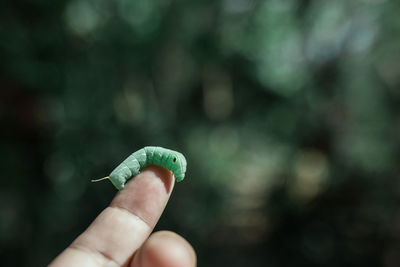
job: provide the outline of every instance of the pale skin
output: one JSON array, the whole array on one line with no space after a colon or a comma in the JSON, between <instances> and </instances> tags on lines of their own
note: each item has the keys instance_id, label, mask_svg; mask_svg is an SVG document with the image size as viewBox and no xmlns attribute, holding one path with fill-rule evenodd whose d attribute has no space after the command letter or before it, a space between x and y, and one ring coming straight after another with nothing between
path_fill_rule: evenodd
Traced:
<instances>
[{"instance_id":1,"label":"pale skin","mask_svg":"<svg viewBox=\"0 0 400 267\"><path fill-rule=\"evenodd\" d=\"M87 229L79 236L59 255L48 266L55 267L73 266L92 267L117 267L121 266L142 267L191 267L196 266L196 255L191 245L182 237L175 233L168 231L162 231L151 234L167 203L174 185L174 177L171 172L159 166L151 165L142 170L140 174L126 184L125 189L118 192L108 207L102 211Z\"/></svg>"}]
</instances>

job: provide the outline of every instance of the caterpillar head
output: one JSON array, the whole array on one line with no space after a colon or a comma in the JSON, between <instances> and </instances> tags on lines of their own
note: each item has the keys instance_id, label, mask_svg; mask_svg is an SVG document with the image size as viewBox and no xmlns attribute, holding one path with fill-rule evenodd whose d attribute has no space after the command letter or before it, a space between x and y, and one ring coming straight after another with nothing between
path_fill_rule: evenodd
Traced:
<instances>
[{"instance_id":1,"label":"caterpillar head","mask_svg":"<svg viewBox=\"0 0 400 267\"><path fill-rule=\"evenodd\" d=\"M168 165L170 166L170 170L173 172L177 182L179 182L183 180L185 175L187 164L185 157L180 153L178 152L174 152L169 158L170 161Z\"/></svg>"}]
</instances>

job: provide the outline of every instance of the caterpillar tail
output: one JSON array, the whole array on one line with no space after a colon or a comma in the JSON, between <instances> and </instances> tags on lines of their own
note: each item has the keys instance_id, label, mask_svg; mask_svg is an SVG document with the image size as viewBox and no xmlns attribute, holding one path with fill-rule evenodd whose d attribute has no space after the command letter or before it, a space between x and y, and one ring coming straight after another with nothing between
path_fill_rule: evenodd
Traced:
<instances>
[{"instance_id":1,"label":"caterpillar tail","mask_svg":"<svg viewBox=\"0 0 400 267\"><path fill-rule=\"evenodd\" d=\"M91 180L91 182L98 182L103 180L110 179L110 177L108 176L104 177L99 179Z\"/></svg>"}]
</instances>

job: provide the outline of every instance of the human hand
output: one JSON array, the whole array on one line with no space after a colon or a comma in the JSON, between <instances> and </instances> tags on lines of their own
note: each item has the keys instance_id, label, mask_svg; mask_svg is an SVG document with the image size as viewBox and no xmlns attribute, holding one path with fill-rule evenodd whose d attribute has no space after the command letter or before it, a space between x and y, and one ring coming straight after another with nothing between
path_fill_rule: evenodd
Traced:
<instances>
[{"instance_id":1,"label":"human hand","mask_svg":"<svg viewBox=\"0 0 400 267\"><path fill-rule=\"evenodd\" d=\"M180 236L172 232L166 231L156 232L149 236L161 215L166 205L174 185L174 176L167 170L153 165L146 168L126 185L125 189L119 191L109 206L104 210L100 214L84 232L72 242L70 246L67 248L50 263L49 267L76 266L84 267L117 266L146 267L191 267L196 266L196 255L190 244Z\"/></svg>"}]
</instances>

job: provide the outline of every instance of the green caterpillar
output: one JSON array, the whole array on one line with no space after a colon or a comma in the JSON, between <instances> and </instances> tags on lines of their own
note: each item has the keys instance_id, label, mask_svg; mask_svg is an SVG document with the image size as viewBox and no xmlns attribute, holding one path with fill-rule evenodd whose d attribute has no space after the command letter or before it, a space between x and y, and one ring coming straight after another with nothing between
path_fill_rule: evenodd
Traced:
<instances>
[{"instance_id":1,"label":"green caterpillar","mask_svg":"<svg viewBox=\"0 0 400 267\"><path fill-rule=\"evenodd\" d=\"M151 164L159 165L170 170L174 175L177 182L183 181L186 170L187 164L185 157L181 153L172 150L154 146L147 146L133 153L114 169L109 176L96 180L91 181L95 182L109 178L112 183L118 190L122 190L125 186L126 182L133 177L139 174L141 169Z\"/></svg>"}]
</instances>

